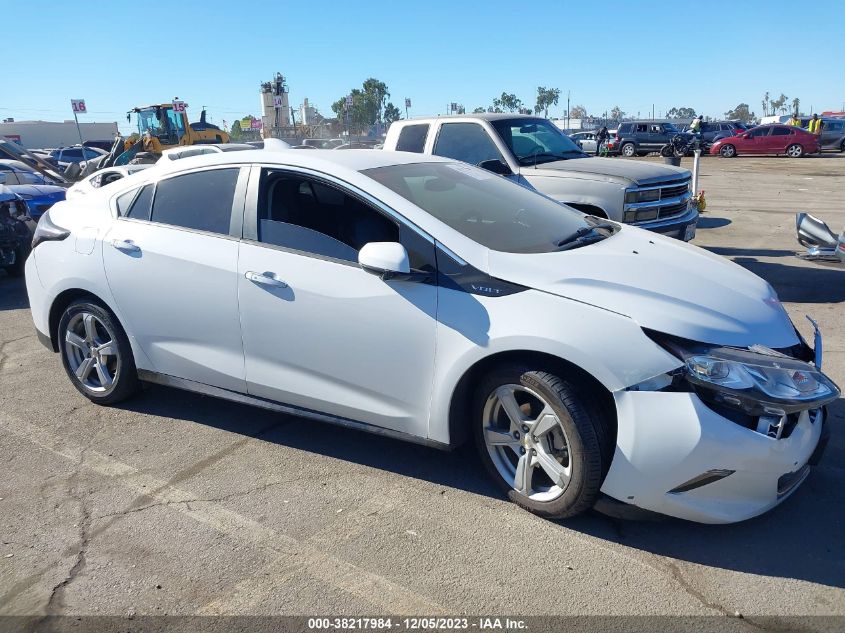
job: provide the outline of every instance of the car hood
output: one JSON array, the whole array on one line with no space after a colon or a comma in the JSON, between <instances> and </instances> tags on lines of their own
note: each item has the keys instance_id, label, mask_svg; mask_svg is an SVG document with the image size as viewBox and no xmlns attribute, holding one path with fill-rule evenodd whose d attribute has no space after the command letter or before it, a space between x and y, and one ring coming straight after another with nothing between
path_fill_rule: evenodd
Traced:
<instances>
[{"instance_id":1,"label":"car hood","mask_svg":"<svg viewBox=\"0 0 845 633\"><path fill-rule=\"evenodd\" d=\"M665 180L688 175L687 169L644 162L597 157L583 158L556 161L538 165L536 169L530 166L520 168L520 173L529 179L532 175L553 176L566 176L570 174L594 174L609 177L622 178L638 184L647 184L651 182Z\"/></svg>"},{"instance_id":2,"label":"car hood","mask_svg":"<svg viewBox=\"0 0 845 633\"><path fill-rule=\"evenodd\" d=\"M51 185L10 185L9 188L20 195L35 198L45 197L52 198L63 198L66 190L62 187Z\"/></svg>"},{"instance_id":3,"label":"car hood","mask_svg":"<svg viewBox=\"0 0 845 633\"><path fill-rule=\"evenodd\" d=\"M742 347L759 344L774 348L789 347L799 342L796 331L771 286L759 277L726 259L694 246L632 227L622 227L618 233L598 243L567 251L537 254L517 254L489 251L489 274L498 278L618 313L632 318L642 327L699 342Z\"/></svg>"}]
</instances>

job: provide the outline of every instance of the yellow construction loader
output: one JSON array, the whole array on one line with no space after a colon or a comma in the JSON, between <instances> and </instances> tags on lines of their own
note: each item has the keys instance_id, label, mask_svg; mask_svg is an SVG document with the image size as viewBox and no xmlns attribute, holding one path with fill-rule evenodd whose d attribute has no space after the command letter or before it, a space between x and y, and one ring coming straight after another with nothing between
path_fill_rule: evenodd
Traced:
<instances>
[{"instance_id":1,"label":"yellow construction loader","mask_svg":"<svg viewBox=\"0 0 845 633\"><path fill-rule=\"evenodd\" d=\"M202 111L200 121L196 123L189 123L184 102L173 102L133 108L127 114L127 120L131 121L132 114L136 115L138 131L125 140L124 153L116 159L115 164L126 164L133 160L137 162L154 162L161 154L163 150L178 146L214 143L228 143L231 139L226 131L206 121L206 111Z\"/></svg>"}]
</instances>

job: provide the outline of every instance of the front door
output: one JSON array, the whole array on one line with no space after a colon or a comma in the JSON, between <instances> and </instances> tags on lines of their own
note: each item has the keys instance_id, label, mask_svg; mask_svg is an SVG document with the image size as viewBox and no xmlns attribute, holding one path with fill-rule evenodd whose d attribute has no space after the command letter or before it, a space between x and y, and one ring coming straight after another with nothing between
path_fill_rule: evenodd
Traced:
<instances>
[{"instance_id":1,"label":"front door","mask_svg":"<svg viewBox=\"0 0 845 633\"><path fill-rule=\"evenodd\" d=\"M764 154L769 152L768 142L768 138L771 128L765 127L761 127L748 132L748 139L744 139L743 148L742 152L752 154Z\"/></svg>"},{"instance_id":2,"label":"front door","mask_svg":"<svg viewBox=\"0 0 845 633\"><path fill-rule=\"evenodd\" d=\"M127 327L157 372L235 391L245 392L243 353L237 304L237 268L238 242L230 230L239 167L201 171L161 180L143 187L136 193L118 197L118 207L121 214L104 240L103 255L108 284ZM243 199L241 195L238 213L242 215Z\"/></svg>"},{"instance_id":3,"label":"front door","mask_svg":"<svg viewBox=\"0 0 845 633\"><path fill-rule=\"evenodd\" d=\"M238 267L239 302L249 394L347 419L426 437L434 366L436 319L436 294L433 242L356 192L325 177L303 172L255 168L251 180ZM360 268L356 254L366 242L401 242L409 252L412 268L431 272L409 280L385 280Z\"/></svg>"}]
</instances>

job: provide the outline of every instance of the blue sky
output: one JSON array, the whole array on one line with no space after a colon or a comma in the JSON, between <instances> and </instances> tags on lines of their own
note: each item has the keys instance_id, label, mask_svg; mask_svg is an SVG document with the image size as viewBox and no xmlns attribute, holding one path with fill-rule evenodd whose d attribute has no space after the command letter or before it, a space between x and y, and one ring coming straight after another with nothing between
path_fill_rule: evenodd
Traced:
<instances>
[{"instance_id":1,"label":"blue sky","mask_svg":"<svg viewBox=\"0 0 845 633\"><path fill-rule=\"evenodd\" d=\"M353 1L336 2L143 0L94 3L29 0L0 0L5 28L16 35L23 50L5 50L0 97L0 118L59 120L72 118L69 99L85 97L89 112L82 121L118 121L126 130L125 113L131 106L168 101L175 95L188 102L192 121L205 104L214 123L230 122L247 114L259 114L259 84L279 71L287 77L292 105L298 106L305 96L325 114L331 115L330 104L371 75L387 83L394 103L403 109L404 97L412 98L411 116L443 113L448 102L460 102L469 109L488 105L503 91L512 92L533 107L537 86L559 87L563 98L549 115L564 115L568 90L573 105L582 104L594 115L616 106L633 115L659 114L674 106L687 106L716 117L744 101L759 115L764 91L800 98L803 110L841 109L845 103L845 39L825 36L825 13L842 17L843 2L823 0L805 6L776 1L638 2L488 1L475 3L406 0L401 2Z\"/></svg>"}]
</instances>

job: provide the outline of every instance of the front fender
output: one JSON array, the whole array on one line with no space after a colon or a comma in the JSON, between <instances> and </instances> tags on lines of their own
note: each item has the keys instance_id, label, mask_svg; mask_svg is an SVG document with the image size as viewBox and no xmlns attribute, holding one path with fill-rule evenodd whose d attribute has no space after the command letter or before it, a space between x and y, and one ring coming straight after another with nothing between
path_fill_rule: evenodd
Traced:
<instances>
[{"instance_id":1,"label":"front fender","mask_svg":"<svg viewBox=\"0 0 845 633\"><path fill-rule=\"evenodd\" d=\"M649 339L632 319L603 309L535 290L527 290L503 297L485 297L440 287L438 302L437 350L429 433L429 439L449 443L449 414L452 398L463 376L481 361L504 352L537 352L550 355L575 365L590 375L612 393L652 377L675 369L680 362Z\"/></svg>"}]
</instances>

